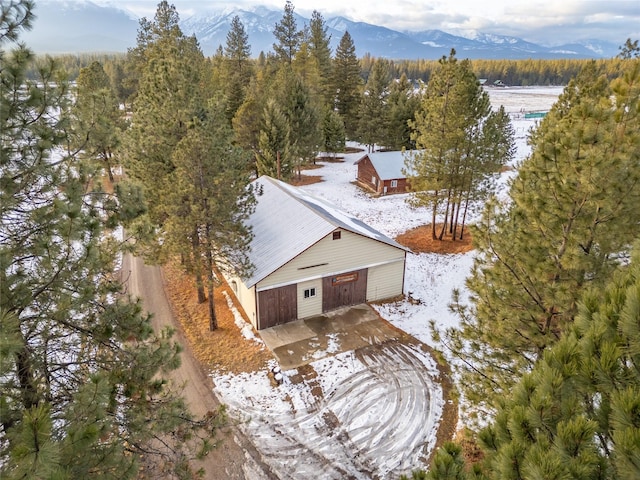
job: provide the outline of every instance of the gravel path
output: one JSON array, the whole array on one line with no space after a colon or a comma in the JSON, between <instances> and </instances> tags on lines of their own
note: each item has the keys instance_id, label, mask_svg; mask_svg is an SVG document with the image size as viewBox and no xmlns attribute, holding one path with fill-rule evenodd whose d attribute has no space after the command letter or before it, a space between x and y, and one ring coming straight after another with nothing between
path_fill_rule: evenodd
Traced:
<instances>
[{"instance_id":1,"label":"gravel path","mask_svg":"<svg viewBox=\"0 0 640 480\"><path fill-rule=\"evenodd\" d=\"M125 255L122 271L127 277L128 288L131 295L142 298L144 306L149 313L153 314L152 321L154 329L158 331L167 326L175 328L174 340L182 345L181 366L172 373L172 380L178 385L184 385L183 395L193 414L199 417L216 409L220 403L213 392L213 384L191 352L189 345L184 338L166 297L161 269L157 266L147 266L141 259ZM194 461L194 470L203 468L205 472L204 479L255 480L272 479L277 478L263 462L255 447L239 429L232 426L220 434L220 445L201 461Z\"/></svg>"}]
</instances>

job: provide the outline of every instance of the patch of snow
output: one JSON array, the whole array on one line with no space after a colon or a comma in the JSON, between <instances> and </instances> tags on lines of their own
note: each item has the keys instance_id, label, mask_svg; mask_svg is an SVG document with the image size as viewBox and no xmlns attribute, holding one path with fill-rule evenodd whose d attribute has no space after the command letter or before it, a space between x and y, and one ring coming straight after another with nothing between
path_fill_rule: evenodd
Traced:
<instances>
[{"instance_id":1,"label":"patch of snow","mask_svg":"<svg viewBox=\"0 0 640 480\"><path fill-rule=\"evenodd\" d=\"M222 292L226 298L228 307L232 313L234 317L234 321L235 325L239 328L243 337L248 340L264 345L263 340L255 335L252 325L245 321L244 319L233 303L232 299L230 297L227 292Z\"/></svg>"},{"instance_id":2,"label":"patch of snow","mask_svg":"<svg viewBox=\"0 0 640 480\"><path fill-rule=\"evenodd\" d=\"M425 41L421 44L428 46L438 48L445 46L446 45L438 44L437 42L429 41Z\"/></svg>"}]
</instances>

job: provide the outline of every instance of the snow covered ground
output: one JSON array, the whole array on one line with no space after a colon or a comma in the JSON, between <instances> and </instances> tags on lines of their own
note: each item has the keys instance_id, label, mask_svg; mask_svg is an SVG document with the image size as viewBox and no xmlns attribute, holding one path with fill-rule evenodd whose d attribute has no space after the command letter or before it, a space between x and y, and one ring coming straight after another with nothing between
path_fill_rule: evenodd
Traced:
<instances>
[{"instance_id":1,"label":"snow covered ground","mask_svg":"<svg viewBox=\"0 0 640 480\"><path fill-rule=\"evenodd\" d=\"M389 415L371 403L363 403L376 388L382 388L383 396L397 396L391 416L404 418L413 403L406 401L420 395L420 391L398 392L388 388L394 381L389 371L381 372L376 379L367 378L367 391L358 391L364 373L376 359L355 355L351 352L325 357L311 364L317 375L310 381L296 382L288 380L298 372L284 372L285 382L274 388L265 371L241 375L213 374L215 391L236 415L247 420L244 427L268 462L282 478L308 479L359 478L395 478L419 465L433 445L443 404L442 394L435 380L437 376L434 361L418 349L408 347L401 351L389 353L403 365L419 362L434 375L431 380L422 378L416 380L416 386L427 381L429 411L424 412L424 424L418 434L400 421L390 429L362 436L362 442L358 444L359 432L375 430ZM459 319L448 309L453 289L465 290L464 283L472 265L474 253L456 255L408 254L404 289L420 302L399 301L375 307L381 316L427 345L441 349L432 337L429 325L432 319L440 329L457 325ZM324 182L302 187L306 192L327 200L392 238L415 227L429 223L431 214L425 209L409 207L406 194L372 199L353 184L356 174L355 163L365 152L346 154L342 163L326 163L312 175L322 175ZM494 107L503 104L508 112L548 110L563 89L559 87L488 89ZM517 145L515 164L528 155L527 135L536 120L513 119ZM334 438L321 429L333 421L344 428L335 430ZM511 173L506 172L500 180L500 190L505 193ZM341 434L349 436L350 448L345 448L344 439L337 439ZM403 429L408 433L399 438L392 429ZM396 376L408 370L402 366ZM358 408L359 402L368 408Z\"/></svg>"}]
</instances>

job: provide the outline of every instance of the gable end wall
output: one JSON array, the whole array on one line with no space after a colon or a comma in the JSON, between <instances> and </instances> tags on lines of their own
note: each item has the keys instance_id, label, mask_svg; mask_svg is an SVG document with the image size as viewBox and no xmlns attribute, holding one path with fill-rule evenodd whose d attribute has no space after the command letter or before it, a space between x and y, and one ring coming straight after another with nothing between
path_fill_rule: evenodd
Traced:
<instances>
[{"instance_id":1,"label":"gable end wall","mask_svg":"<svg viewBox=\"0 0 640 480\"><path fill-rule=\"evenodd\" d=\"M370 160L367 156L360 160L357 165L357 179L359 183L377 193L382 193L382 183L379 178L378 174ZM372 183L372 177L378 179L377 185Z\"/></svg>"},{"instance_id":2,"label":"gable end wall","mask_svg":"<svg viewBox=\"0 0 640 480\"><path fill-rule=\"evenodd\" d=\"M364 268L375 265L400 261L404 261L405 254L403 250L373 239L340 229L342 237L338 240L333 240L330 234L279 269L261 281L256 286L257 290L290 284Z\"/></svg>"}]
</instances>

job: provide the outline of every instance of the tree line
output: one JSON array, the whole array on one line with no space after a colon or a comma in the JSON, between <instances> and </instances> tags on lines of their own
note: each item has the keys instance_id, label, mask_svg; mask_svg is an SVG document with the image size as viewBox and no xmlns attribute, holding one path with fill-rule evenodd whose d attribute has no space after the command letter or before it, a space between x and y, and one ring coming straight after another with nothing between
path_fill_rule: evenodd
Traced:
<instances>
[{"instance_id":1,"label":"tree line","mask_svg":"<svg viewBox=\"0 0 640 480\"><path fill-rule=\"evenodd\" d=\"M477 59L469 60L474 74L481 79L486 79L489 85L498 80L502 80L507 86L565 86L586 64L595 63L598 72L610 78L614 78L620 70L622 60L618 57L604 59ZM126 53L105 54L93 53L55 55L56 59L68 74L71 81L76 79L82 69L97 60L115 81L116 75L112 73L126 62ZM388 59L391 78L400 78L403 74L415 85L419 80L427 84L433 71L438 65L438 59L418 59L414 60ZM368 53L358 59L362 80L366 82L374 64L381 59ZM37 75L37 64L46 58L38 55L38 61L28 69L27 78L34 79ZM267 56L263 51L258 56L249 58L252 64L262 64Z\"/></svg>"}]
</instances>

